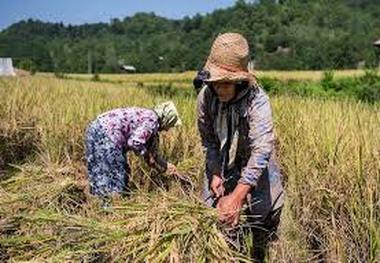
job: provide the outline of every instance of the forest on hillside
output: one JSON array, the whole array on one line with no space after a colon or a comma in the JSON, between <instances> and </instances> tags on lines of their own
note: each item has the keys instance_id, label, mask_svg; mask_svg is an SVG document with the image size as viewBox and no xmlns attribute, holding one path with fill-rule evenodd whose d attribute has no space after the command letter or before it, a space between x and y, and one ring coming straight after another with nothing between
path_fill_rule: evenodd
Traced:
<instances>
[{"instance_id":1,"label":"forest on hillside","mask_svg":"<svg viewBox=\"0 0 380 263\"><path fill-rule=\"evenodd\" d=\"M138 13L133 16L122 19L113 19L108 23L102 23L78 25L65 25L61 23L49 23L31 19L13 24L0 32L0 57L13 57L16 67L37 71L111 73L120 72L120 64L134 65L138 72L177 72L199 69L203 65L212 41L217 34L229 31L240 32L247 38L250 44L255 68L263 70L268 69L288 70L305 69L311 70L356 68L360 66L372 67L378 64L379 51L373 46L373 42L380 38L380 5L378 0L274 0L250 1L238 0L232 7L218 10L205 15L197 15L176 20L158 16L153 13Z\"/></svg>"}]
</instances>

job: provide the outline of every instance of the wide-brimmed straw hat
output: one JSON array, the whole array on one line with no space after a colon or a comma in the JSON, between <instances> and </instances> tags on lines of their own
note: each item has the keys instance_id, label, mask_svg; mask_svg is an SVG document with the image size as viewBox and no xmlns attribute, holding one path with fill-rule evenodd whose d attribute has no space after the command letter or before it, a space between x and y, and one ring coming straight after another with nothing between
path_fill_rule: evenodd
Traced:
<instances>
[{"instance_id":1,"label":"wide-brimmed straw hat","mask_svg":"<svg viewBox=\"0 0 380 263\"><path fill-rule=\"evenodd\" d=\"M205 80L209 82L222 81L235 81L233 82L244 81L253 82L255 79L252 73L248 72L248 64L250 57L248 42L241 34L235 33L226 33L218 36L214 41L204 69L210 72L210 77Z\"/></svg>"}]
</instances>

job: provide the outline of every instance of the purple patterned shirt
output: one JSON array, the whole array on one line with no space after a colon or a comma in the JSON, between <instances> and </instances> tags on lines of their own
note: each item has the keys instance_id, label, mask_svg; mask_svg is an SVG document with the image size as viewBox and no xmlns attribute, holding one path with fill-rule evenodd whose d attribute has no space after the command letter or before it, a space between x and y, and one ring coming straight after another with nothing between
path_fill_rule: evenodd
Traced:
<instances>
[{"instance_id":1,"label":"purple patterned shirt","mask_svg":"<svg viewBox=\"0 0 380 263\"><path fill-rule=\"evenodd\" d=\"M157 135L159 126L159 122L158 117L154 111L150 109L133 107L129 108L120 108L109 111L102 114L97 117L97 120L106 131L108 135L111 139L118 147L122 148L126 145L127 150L132 150L139 155L145 155L148 150L147 148L147 144L150 138Z\"/></svg>"}]
</instances>

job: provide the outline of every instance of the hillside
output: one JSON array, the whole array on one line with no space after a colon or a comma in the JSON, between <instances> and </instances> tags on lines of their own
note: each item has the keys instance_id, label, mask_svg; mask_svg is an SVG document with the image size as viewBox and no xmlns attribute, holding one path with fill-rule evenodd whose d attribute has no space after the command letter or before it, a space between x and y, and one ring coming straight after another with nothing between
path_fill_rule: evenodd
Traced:
<instances>
[{"instance_id":1,"label":"hillside","mask_svg":"<svg viewBox=\"0 0 380 263\"><path fill-rule=\"evenodd\" d=\"M0 32L0 57L9 56L14 58L17 67L41 71L78 72L87 72L89 68L94 72L118 72L120 63L134 65L139 72L174 72L198 69L202 64L208 52L211 41L219 32L234 31L244 34L248 39L252 49L252 55L257 69L306 69L310 70L356 68L359 63L369 66L377 64L377 55L372 43L380 37L380 6L377 0L319 0L247 1L239 0L233 7L218 10L206 15L198 15L177 20L160 17L152 13L138 13L133 16L122 19L113 19L108 23L89 24L72 26L59 23L48 23L35 20L21 21Z\"/></svg>"}]
</instances>

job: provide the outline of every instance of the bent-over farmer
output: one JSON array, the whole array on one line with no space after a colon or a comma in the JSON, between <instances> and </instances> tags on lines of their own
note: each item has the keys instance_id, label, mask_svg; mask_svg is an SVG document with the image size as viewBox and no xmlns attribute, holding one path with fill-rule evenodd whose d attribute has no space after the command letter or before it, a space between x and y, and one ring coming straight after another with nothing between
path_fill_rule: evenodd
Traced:
<instances>
[{"instance_id":1,"label":"bent-over farmer","mask_svg":"<svg viewBox=\"0 0 380 263\"><path fill-rule=\"evenodd\" d=\"M200 88L197 100L198 126L205 152L206 164L205 181L203 195L208 205L216 207L222 222L236 230L231 232L236 234L239 224L240 213L244 213L248 218L245 224L253 235L253 259L257 262L264 262L267 251L268 242L277 230L284 201L284 196L280 172L274 148L275 139L273 129L271 106L268 97L253 75L248 71L249 51L248 43L242 35L235 33L227 33L218 36L213 43L212 47L203 71L199 72L194 83L204 83Z\"/></svg>"},{"instance_id":2,"label":"bent-over farmer","mask_svg":"<svg viewBox=\"0 0 380 263\"><path fill-rule=\"evenodd\" d=\"M104 113L100 115L88 125L85 141L89 183L90 187L90 193L101 197L106 198L115 193L125 193L127 192L130 169L127 159L127 152L132 151L136 154L143 157L149 165L161 171L165 171L170 174L176 174L176 167L162 158L158 152L159 132L182 124L175 106L173 102L167 102L157 106L152 109L135 107L115 109Z\"/></svg>"}]
</instances>

